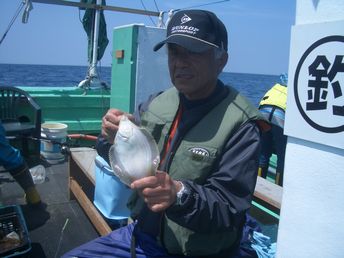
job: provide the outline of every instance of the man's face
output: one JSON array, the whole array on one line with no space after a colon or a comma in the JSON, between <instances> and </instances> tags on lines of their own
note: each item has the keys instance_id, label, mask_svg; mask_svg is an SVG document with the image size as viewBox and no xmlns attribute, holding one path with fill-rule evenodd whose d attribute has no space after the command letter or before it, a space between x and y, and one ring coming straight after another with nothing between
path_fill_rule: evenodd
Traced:
<instances>
[{"instance_id":1,"label":"man's face","mask_svg":"<svg viewBox=\"0 0 344 258\"><path fill-rule=\"evenodd\" d=\"M216 86L217 78L227 60L227 58L223 64L223 59L216 59L214 48L201 53L195 53L175 44L168 44L168 63L171 80L175 87L189 99L193 100L205 98L211 94Z\"/></svg>"}]
</instances>

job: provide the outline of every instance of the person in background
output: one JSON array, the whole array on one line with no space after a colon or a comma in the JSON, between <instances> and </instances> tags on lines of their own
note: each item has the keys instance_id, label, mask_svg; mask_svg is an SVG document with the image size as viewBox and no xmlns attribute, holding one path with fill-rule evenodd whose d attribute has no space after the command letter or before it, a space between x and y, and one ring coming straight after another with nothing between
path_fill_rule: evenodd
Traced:
<instances>
[{"instance_id":1,"label":"person in background","mask_svg":"<svg viewBox=\"0 0 344 258\"><path fill-rule=\"evenodd\" d=\"M98 139L97 152L108 161L109 148L113 143L122 116L126 115L137 124L147 129L155 139L159 148L161 160L156 176L149 176L132 182L131 187L134 192L128 204L132 212L131 216L134 222L116 230L107 235L91 241L66 253L63 257L225 257L238 257L239 247L247 212L250 207L256 182L260 149L261 126L267 125L258 110L233 88L222 83L218 78L227 62L228 56L227 29L214 13L202 10L185 10L175 13L168 24L166 39L154 47L155 52L166 44L168 57L168 64L171 80L174 86L149 98L147 102L140 105L133 116L117 109L110 109L102 119L102 132Z\"/></svg>"},{"instance_id":2,"label":"person in background","mask_svg":"<svg viewBox=\"0 0 344 258\"><path fill-rule=\"evenodd\" d=\"M6 171L8 171L25 192L25 197L27 204L33 207L39 207L41 203L41 199L39 194L34 184L28 167L19 150L11 146L6 136L5 130L2 124L0 122L0 165L4 167Z\"/></svg>"},{"instance_id":3,"label":"person in background","mask_svg":"<svg viewBox=\"0 0 344 258\"><path fill-rule=\"evenodd\" d=\"M276 153L277 159L277 163L275 183L283 187L283 176L285 153L287 138L283 133L287 96L287 91L288 75L284 73L280 75L280 83L276 83L264 96L261 100L259 106L259 110L263 115L271 124L271 129L262 135L262 148L259 165L258 175L264 178L266 178L268 170L270 157L274 153Z\"/></svg>"}]
</instances>

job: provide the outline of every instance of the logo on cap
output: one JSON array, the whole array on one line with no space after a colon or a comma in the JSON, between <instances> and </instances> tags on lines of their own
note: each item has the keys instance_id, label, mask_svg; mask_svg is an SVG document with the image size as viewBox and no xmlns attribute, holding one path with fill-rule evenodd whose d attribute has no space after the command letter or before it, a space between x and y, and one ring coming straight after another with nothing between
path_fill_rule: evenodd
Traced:
<instances>
[{"instance_id":1,"label":"logo on cap","mask_svg":"<svg viewBox=\"0 0 344 258\"><path fill-rule=\"evenodd\" d=\"M190 17L185 14L184 15L181 19L181 24L183 24L192 20Z\"/></svg>"}]
</instances>

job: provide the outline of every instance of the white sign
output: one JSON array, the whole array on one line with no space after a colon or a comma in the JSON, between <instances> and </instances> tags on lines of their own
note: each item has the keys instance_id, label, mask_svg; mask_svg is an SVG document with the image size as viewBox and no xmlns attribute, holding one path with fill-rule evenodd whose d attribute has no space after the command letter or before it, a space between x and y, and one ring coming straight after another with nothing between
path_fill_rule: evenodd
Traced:
<instances>
[{"instance_id":1,"label":"white sign","mask_svg":"<svg viewBox=\"0 0 344 258\"><path fill-rule=\"evenodd\" d=\"M293 28L292 33L290 62L289 71L288 94L285 128L285 134L291 136L344 149L344 22L332 22L317 24L299 25Z\"/></svg>"}]
</instances>

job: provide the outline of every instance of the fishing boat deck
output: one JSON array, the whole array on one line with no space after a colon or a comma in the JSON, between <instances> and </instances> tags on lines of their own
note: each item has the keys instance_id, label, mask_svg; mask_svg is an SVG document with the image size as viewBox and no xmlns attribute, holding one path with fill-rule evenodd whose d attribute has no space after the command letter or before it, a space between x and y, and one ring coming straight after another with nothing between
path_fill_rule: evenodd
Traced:
<instances>
[{"instance_id":1,"label":"fishing boat deck","mask_svg":"<svg viewBox=\"0 0 344 258\"><path fill-rule=\"evenodd\" d=\"M46 181L42 184L37 185L37 188L45 205L40 209L34 209L25 205L24 196L24 192L8 173L0 173L0 200L3 205L12 205L17 204L21 206L32 244L32 249L24 256L19 257L47 258L54 257L59 257L64 253L86 242L99 236L97 232L85 214L76 200L69 200L68 179L68 162L63 162L65 163L53 165L46 167Z\"/></svg>"}]
</instances>

